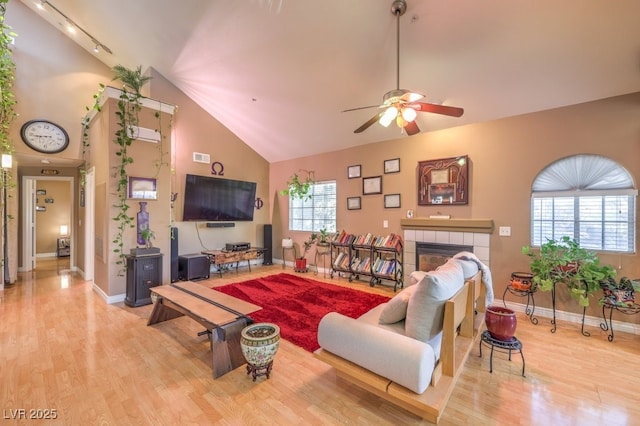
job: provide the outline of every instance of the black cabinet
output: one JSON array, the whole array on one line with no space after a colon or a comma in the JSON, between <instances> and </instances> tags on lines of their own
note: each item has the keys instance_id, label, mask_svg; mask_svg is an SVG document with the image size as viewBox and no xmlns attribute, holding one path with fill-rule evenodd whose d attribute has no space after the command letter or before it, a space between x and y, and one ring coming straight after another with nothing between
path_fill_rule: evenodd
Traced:
<instances>
[{"instance_id":1,"label":"black cabinet","mask_svg":"<svg viewBox=\"0 0 640 426\"><path fill-rule=\"evenodd\" d=\"M150 289L152 287L162 285L162 254L149 254L151 255L126 256L127 261L126 290L125 305L134 307L151 304Z\"/></svg>"}]
</instances>

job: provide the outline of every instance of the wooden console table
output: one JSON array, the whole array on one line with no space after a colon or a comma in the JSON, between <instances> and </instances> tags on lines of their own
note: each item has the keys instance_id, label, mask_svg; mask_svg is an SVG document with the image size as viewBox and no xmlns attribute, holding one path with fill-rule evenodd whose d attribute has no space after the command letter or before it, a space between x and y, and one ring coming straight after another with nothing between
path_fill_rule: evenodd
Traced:
<instances>
[{"instance_id":1,"label":"wooden console table","mask_svg":"<svg viewBox=\"0 0 640 426\"><path fill-rule=\"evenodd\" d=\"M203 326L207 330L201 334L207 334L211 343L213 377L217 378L234 369L246 363L240 345L241 330L253 321L247 315L261 309L261 307L191 282L186 281L151 288L151 293L157 297L153 310L148 320L148 326L185 315L191 318Z\"/></svg>"},{"instance_id":2,"label":"wooden console table","mask_svg":"<svg viewBox=\"0 0 640 426\"><path fill-rule=\"evenodd\" d=\"M215 250L203 251L200 253L207 255L211 264L215 265L218 272L222 277L222 273L228 270L228 265L236 263L236 272L241 261L246 261L250 272L251 270L250 261L259 257L268 249L265 248L256 247L238 251Z\"/></svg>"}]
</instances>

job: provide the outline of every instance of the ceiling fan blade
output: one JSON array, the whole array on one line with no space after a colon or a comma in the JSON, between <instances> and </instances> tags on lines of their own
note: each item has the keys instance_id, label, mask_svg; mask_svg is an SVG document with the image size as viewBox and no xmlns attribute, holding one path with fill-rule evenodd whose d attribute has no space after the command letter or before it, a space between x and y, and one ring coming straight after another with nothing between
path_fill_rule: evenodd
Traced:
<instances>
[{"instance_id":1,"label":"ceiling fan blade","mask_svg":"<svg viewBox=\"0 0 640 426\"><path fill-rule=\"evenodd\" d=\"M382 112L377 114L370 119L354 131L354 133L361 133L379 120L383 113Z\"/></svg>"},{"instance_id":2,"label":"ceiling fan blade","mask_svg":"<svg viewBox=\"0 0 640 426\"><path fill-rule=\"evenodd\" d=\"M410 106L418 111L435 113L449 116L458 117L462 116L464 112L463 108L441 105L434 104L421 102L411 102L405 106Z\"/></svg>"},{"instance_id":3,"label":"ceiling fan blade","mask_svg":"<svg viewBox=\"0 0 640 426\"><path fill-rule=\"evenodd\" d=\"M416 134L420 132L420 130L415 120L410 122L409 123L408 121L404 127L404 129L407 133L409 136Z\"/></svg>"},{"instance_id":4,"label":"ceiling fan blade","mask_svg":"<svg viewBox=\"0 0 640 426\"><path fill-rule=\"evenodd\" d=\"M359 110L366 109L375 108L379 108L382 106L378 105L374 105L370 106L358 107L344 110L341 112L347 112Z\"/></svg>"}]
</instances>

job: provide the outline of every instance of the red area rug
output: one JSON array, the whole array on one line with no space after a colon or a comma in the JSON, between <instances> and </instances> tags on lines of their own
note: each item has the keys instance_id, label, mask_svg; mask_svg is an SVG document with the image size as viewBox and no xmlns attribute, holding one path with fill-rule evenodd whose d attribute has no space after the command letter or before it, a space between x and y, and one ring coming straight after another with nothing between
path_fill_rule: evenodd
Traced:
<instances>
[{"instance_id":1,"label":"red area rug","mask_svg":"<svg viewBox=\"0 0 640 426\"><path fill-rule=\"evenodd\" d=\"M281 331L281 337L311 352L319 348L317 341L317 331L320 320L326 314L334 311L350 317L356 318L376 306L389 300L389 297L364 292L284 273L213 288L216 290L263 307L263 309L249 315L257 322L269 322L277 324Z\"/></svg>"}]
</instances>

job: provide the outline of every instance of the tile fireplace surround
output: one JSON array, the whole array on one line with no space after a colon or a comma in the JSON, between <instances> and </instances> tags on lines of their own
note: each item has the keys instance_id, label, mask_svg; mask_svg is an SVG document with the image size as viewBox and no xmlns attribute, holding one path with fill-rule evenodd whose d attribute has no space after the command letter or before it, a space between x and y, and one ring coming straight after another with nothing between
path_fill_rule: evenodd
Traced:
<instances>
[{"instance_id":1,"label":"tile fireplace surround","mask_svg":"<svg viewBox=\"0 0 640 426\"><path fill-rule=\"evenodd\" d=\"M404 262L404 282L408 284L408 278L411 273L416 270L416 242L443 244L463 245L472 246L474 254L486 265L490 267L490 239L494 226L492 220L484 219L440 219L416 218L414 219L401 219L401 226L403 230L404 248L403 258Z\"/></svg>"}]
</instances>

